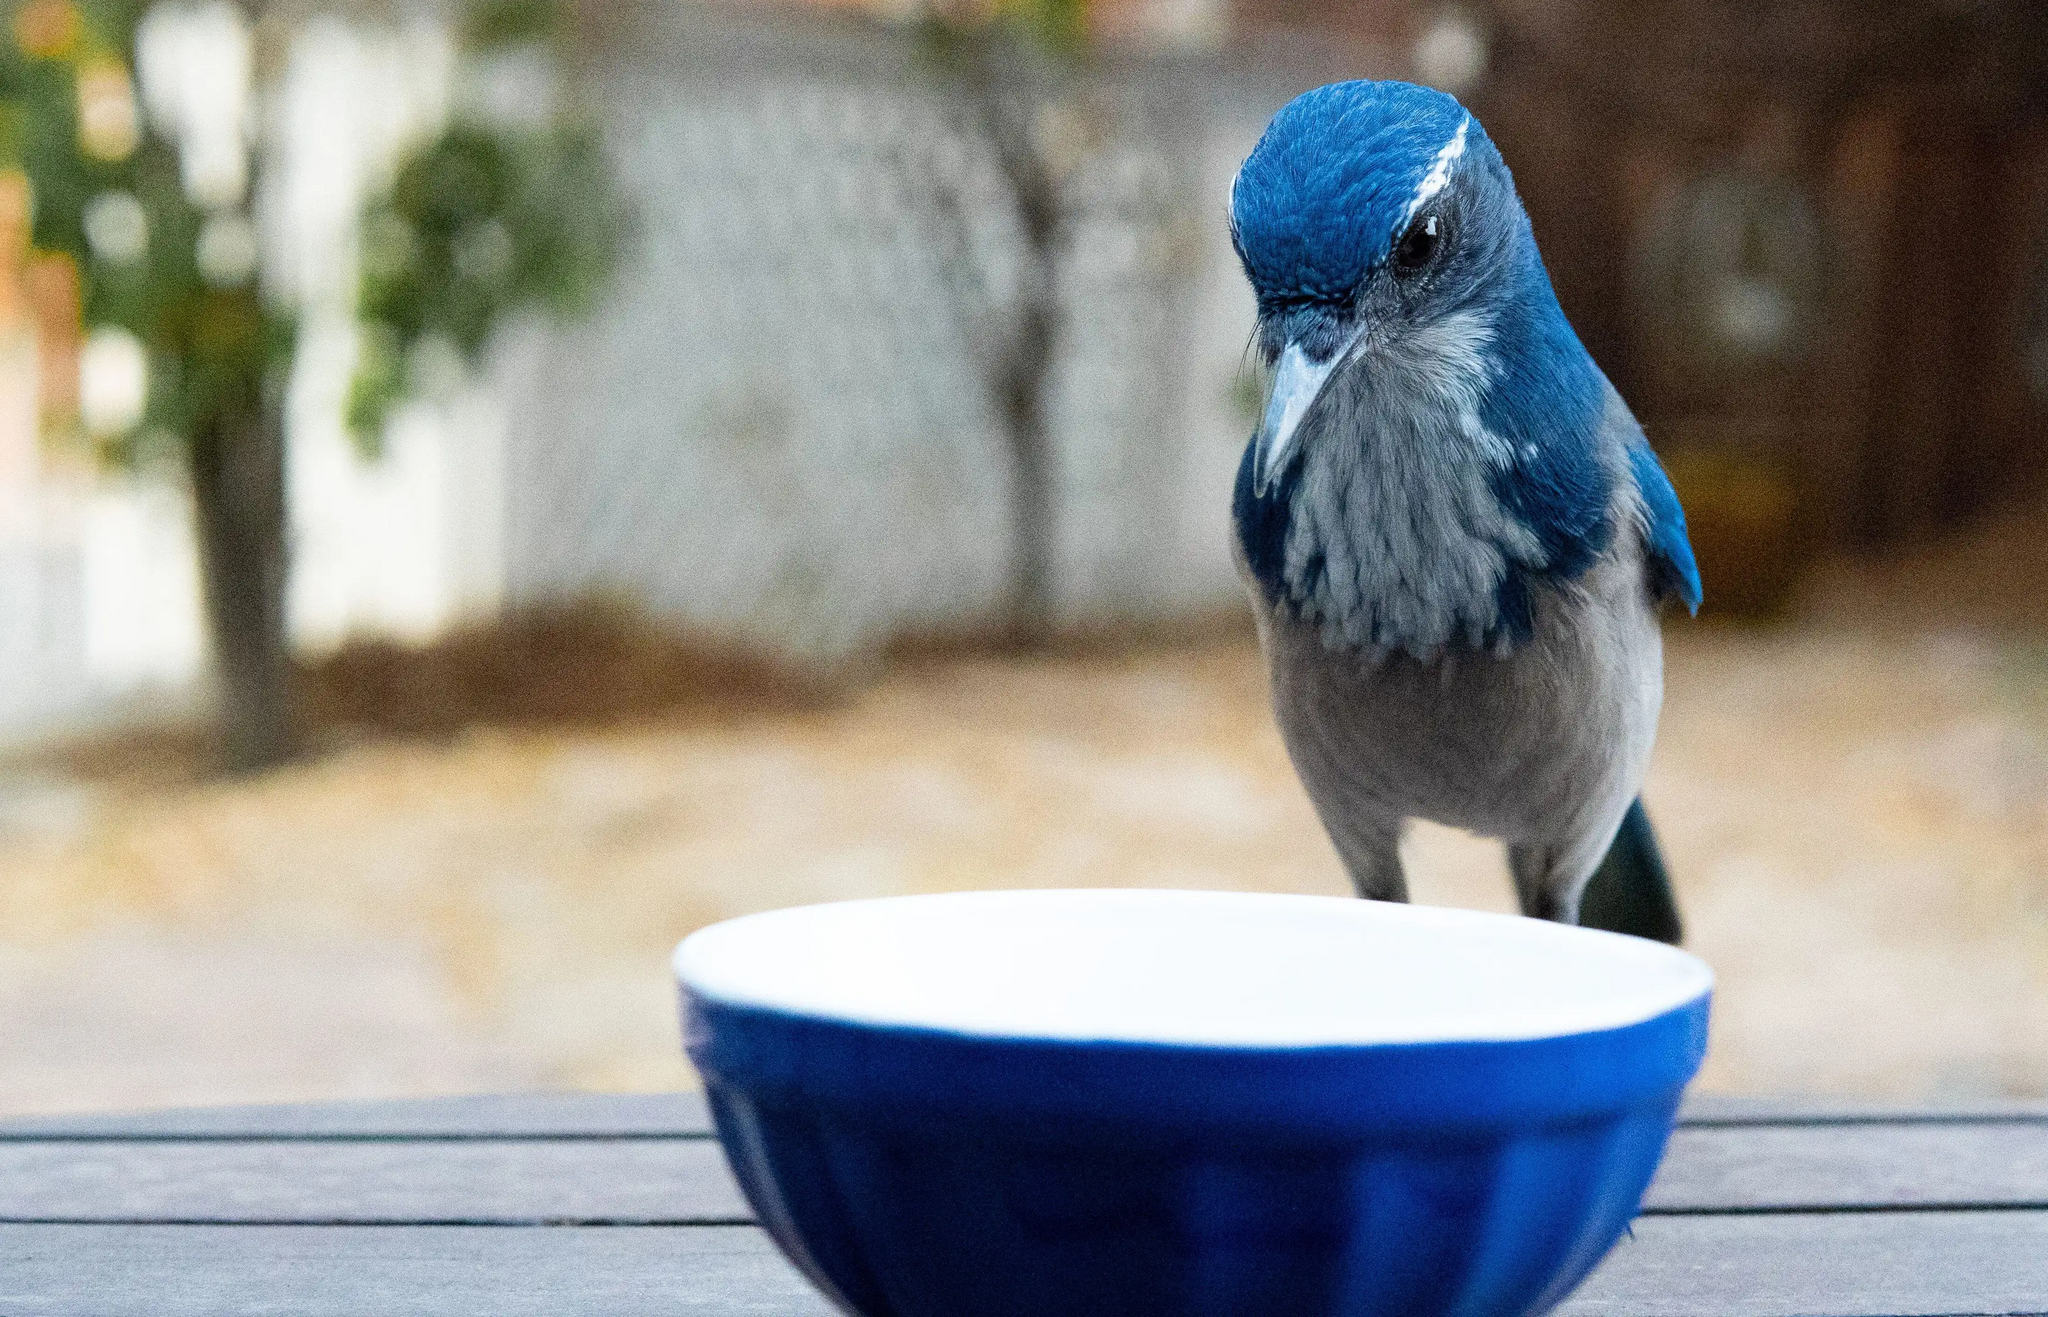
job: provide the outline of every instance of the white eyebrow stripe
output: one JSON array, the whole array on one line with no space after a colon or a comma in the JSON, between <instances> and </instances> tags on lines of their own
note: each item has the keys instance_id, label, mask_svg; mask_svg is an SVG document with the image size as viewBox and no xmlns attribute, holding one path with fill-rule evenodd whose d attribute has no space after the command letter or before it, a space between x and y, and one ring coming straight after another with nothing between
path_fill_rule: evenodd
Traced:
<instances>
[{"instance_id":1,"label":"white eyebrow stripe","mask_svg":"<svg viewBox=\"0 0 2048 1317\"><path fill-rule=\"evenodd\" d=\"M1423 206L1447 185L1453 166L1464 152L1470 120L1469 114L1459 125L1452 139L1441 149L1406 210L1401 227L1405 228Z\"/></svg>"}]
</instances>

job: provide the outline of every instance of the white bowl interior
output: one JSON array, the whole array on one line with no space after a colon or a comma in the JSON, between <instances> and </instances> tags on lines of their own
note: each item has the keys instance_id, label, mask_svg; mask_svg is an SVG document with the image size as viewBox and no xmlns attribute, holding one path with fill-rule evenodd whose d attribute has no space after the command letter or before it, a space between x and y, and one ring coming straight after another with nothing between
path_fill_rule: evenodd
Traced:
<instances>
[{"instance_id":1,"label":"white bowl interior","mask_svg":"<svg viewBox=\"0 0 2048 1317\"><path fill-rule=\"evenodd\" d=\"M723 922L685 939L674 957L680 981L706 998L818 1016L999 1036L1140 1041L1223 1046L1294 1046L1557 1036L1636 1023L1696 999L1712 987L1712 971L1694 956L1653 942L1516 917L1327 897L1141 890L966 893L871 900L781 910Z\"/></svg>"}]
</instances>

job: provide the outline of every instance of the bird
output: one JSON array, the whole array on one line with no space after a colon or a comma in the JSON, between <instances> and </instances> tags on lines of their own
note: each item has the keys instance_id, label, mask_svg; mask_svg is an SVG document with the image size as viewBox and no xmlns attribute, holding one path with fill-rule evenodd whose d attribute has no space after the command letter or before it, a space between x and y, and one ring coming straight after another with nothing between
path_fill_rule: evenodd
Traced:
<instances>
[{"instance_id":1,"label":"bird","mask_svg":"<svg viewBox=\"0 0 2048 1317\"><path fill-rule=\"evenodd\" d=\"M1358 80L1325 85L1294 98L1270 122L1229 188L1230 237L1257 304L1252 346L1271 372L1271 394L1238 469L1231 504L1234 558L1251 595L1276 720L1295 768L1359 895L1394 902L1409 898L1398 843L1414 818L1501 840L1522 913L1677 942L1683 931L1654 830L1640 797L1663 700L1662 608L1673 601L1696 615L1703 591L1681 504L1642 427L1566 320L1505 159L1479 122L1454 96L1401 81Z\"/></svg>"}]
</instances>

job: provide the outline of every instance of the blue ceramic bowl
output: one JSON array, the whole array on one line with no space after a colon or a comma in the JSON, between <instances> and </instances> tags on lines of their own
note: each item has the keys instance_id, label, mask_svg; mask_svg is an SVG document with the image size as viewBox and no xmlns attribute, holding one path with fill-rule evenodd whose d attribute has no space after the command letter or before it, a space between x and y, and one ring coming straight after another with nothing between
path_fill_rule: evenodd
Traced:
<instances>
[{"instance_id":1,"label":"blue ceramic bowl","mask_svg":"<svg viewBox=\"0 0 2048 1317\"><path fill-rule=\"evenodd\" d=\"M1660 1159L1682 1090L1703 1056L1712 975L1698 959L1656 943L1518 918L1331 898L1160 891L966 893L825 905L750 916L700 931L677 950L689 1053L703 1075L732 1166L765 1227L800 1268L847 1312L872 1317L1431 1317L1517 1317L1551 1308L1595 1266L1629 1222Z\"/></svg>"}]
</instances>

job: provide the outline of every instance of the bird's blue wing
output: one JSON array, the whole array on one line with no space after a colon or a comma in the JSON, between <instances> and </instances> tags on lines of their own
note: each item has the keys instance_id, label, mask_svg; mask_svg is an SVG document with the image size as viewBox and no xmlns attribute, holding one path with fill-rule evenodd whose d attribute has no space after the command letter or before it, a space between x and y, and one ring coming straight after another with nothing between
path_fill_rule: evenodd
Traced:
<instances>
[{"instance_id":1,"label":"bird's blue wing","mask_svg":"<svg viewBox=\"0 0 2048 1317\"><path fill-rule=\"evenodd\" d=\"M1682 507L1664 469L1647 442L1638 439L1629 445L1628 454L1643 506L1648 532L1648 554L1653 586L1661 595L1676 596L1691 613L1696 614L1702 598L1701 580L1688 536Z\"/></svg>"}]
</instances>

